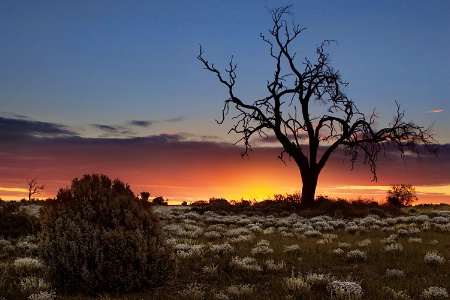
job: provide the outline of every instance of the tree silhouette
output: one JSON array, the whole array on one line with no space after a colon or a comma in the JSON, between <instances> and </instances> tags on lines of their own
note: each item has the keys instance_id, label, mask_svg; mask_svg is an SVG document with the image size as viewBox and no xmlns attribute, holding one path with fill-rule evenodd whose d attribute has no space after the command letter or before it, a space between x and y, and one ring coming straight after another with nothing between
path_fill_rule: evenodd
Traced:
<instances>
[{"instance_id":1,"label":"tree silhouette","mask_svg":"<svg viewBox=\"0 0 450 300\"><path fill-rule=\"evenodd\" d=\"M307 206L314 204L315 194L319 175L331 155L338 147L342 148L353 164L362 153L364 164L368 164L373 175L373 180L377 180L376 166L379 152L385 153L386 145L394 145L403 154L410 151L419 155L419 144L424 144L426 149L432 152L436 151L436 142L430 132L430 128L425 128L403 120L404 113L397 102L396 115L388 127L376 131L374 123L377 118L375 111L367 117L357 109L353 101L344 94L343 89L349 84L342 80L340 73L331 67L329 55L324 49L334 41L324 40L316 50L317 57L314 61L306 58L299 64L293 43L305 29L294 24L289 27L285 17L292 15L290 6L270 10L273 23L268 36L260 34L263 41L268 45L270 57L274 60L275 70L272 81L267 82L267 96L250 102L239 98L235 91L237 67L232 58L227 69L220 71L205 59L202 45L197 58L203 63L205 69L215 74L220 82L226 86L229 98L224 101L222 112L222 119L217 121L221 125L230 111L230 105L238 111L232 118L235 122L229 132L234 132L243 136L237 142L244 141L245 149L241 155L247 155L251 147L251 138L258 137L268 139L274 136L284 149L278 158L282 159L285 153L298 164L302 180L302 203ZM313 115L312 105L319 104L325 109L324 115Z\"/></svg>"},{"instance_id":2,"label":"tree silhouette","mask_svg":"<svg viewBox=\"0 0 450 300\"><path fill-rule=\"evenodd\" d=\"M396 206L406 206L412 204L412 202L417 201L418 199L415 189L412 185L408 184L393 184L388 190L386 199L389 204Z\"/></svg>"},{"instance_id":3,"label":"tree silhouette","mask_svg":"<svg viewBox=\"0 0 450 300\"><path fill-rule=\"evenodd\" d=\"M28 189L28 198L29 202L31 200L31 196L35 194L39 194L44 190L45 186L43 185L39 185L36 178L34 178L30 180L27 179Z\"/></svg>"}]
</instances>

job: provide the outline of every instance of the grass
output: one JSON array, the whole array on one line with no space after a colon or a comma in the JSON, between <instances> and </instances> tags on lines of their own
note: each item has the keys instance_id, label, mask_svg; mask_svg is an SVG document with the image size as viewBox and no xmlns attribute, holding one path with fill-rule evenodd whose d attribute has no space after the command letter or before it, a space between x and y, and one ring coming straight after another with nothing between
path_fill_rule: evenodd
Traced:
<instances>
[{"instance_id":1,"label":"grass","mask_svg":"<svg viewBox=\"0 0 450 300\"><path fill-rule=\"evenodd\" d=\"M58 299L117 299L127 300L148 299L168 300L173 299L420 299L439 299L439 291L431 290L431 296L423 291L433 287L445 288L450 294L450 207L440 207L438 211L431 208L405 209L400 215L366 214L357 218L341 217L344 212L321 215L311 211L307 213L273 212L243 214L238 211L193 211L191 207L157 207L156 212L162 221L168 244L172 245L178 261L177 275L164 286L141 293L121 295L98 295L94 298L88 298L82 295L58 295ZM28 299L18 286L25 276L39 276L43 273L41 268L14 268L14 260L19 257L35 257L36 253L24 246L25 239L31 244L38 241L30 236L7 239L14 248L8 250L0 243L0 299ZM434 263L425 262L424 258L432 250L445 261ZM350 294L344 295L333 289L336 285L354 289ZM357 287L362 288L363 296L359 296ZM59 287L51 287L57 292Z\"/></svg>"}]
</instances>

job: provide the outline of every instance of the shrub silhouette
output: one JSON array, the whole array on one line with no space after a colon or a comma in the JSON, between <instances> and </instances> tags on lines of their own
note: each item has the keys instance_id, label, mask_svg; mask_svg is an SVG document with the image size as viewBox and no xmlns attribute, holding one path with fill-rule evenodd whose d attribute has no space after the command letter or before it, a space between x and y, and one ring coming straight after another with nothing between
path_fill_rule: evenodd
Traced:
<instances>
[{"instance_id":1,"label":"shrub silhouette","mask_svg":"<svg viewBox=\"0 0 450 300\"><path fill-rule=\"evenodd\" d=\"M40 234L39 251L40 256L47 266L49 279L62 292L95 294L102 292L116 292L120 293L139 290L161 284L169 278L174 270L174 261L169 250L163 246L162 234L158 219L153 215L150 205L138 200L128 186L117 179L113 181L104 175L92 174L73 180L70 188L60 189L57 196L57 203L46 208L41 217L42 229Z\"/></svg>"},{"instance_id":2,"label":"shrub silhouette","mask_svg":"<svg viewBox=\"0 0 450 300\"><path fill-rule=\"evenodd\" d=\"M387 197L386 199L388 204L395 206L405 206L409 205L413 202L418 200L415 189L412 185L408 184L394 184L388 189L387 193Z\"/></svg>"}]
</instances>

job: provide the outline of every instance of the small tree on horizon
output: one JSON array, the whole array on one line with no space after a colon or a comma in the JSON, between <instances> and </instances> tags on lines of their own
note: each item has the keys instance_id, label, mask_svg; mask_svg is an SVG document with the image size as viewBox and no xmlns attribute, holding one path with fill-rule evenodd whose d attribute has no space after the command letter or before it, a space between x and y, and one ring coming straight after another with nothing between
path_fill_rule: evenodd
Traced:
<instances>
[{"instance_id":1,"label":"small tree on horizon","mask_svg":"<svg viewBox=\"0 0 450 300\"><path fill-rule=\"evenodd\" d=\"M31 201L31 196L37 194L39 194L44 190L45 186L46 185L42 185L38 184L37 178L34 178L30 180L27 179L28 189L28 201Z\"/></svg>"},{"instance_id":2,"label":"small tree on horizon","mask_svg":"<svg viewBox=\"0 0 450 300\"><path fill-rule=\"evenodd\" d=\"M387 203L396 206L407 206L412 204L413 202L418 200L418 198L415 189L412 185L408 184L393 184L388 190L386 199Z\"/></svg>"},{"instance_id":3,"label":"small tree on horizon","mask_svg":"<svg viewBox=\"0 0 450 300\"><path fill-rule=\"evenodd\" d=\"M281 144L283 149L279 157L282 161L285 153L298 165L302 182L302 204L309 207L315 203L315 196L319 175L333 152L339 148L343 148L345 155L350 158L352 166L362 154L364 164L368 164L373 175L373 180L377 180L376 166L379 152L385 152L386 145L392 145L399 150L402 155L409 151L419 155L419 144L423 144L428 151L436 153L436 144L430 128L425 128L404 120L404 112L397 103L396 114L388 127L377 130L375 123L378 115L374 112L368 116L360 112L353 101L347 97L343 91L348 84L341 78L341 74L332 68L326 48L334 41L325 40L316 49L317 56L313 61L306 58L302 62L294 49L294 42L305 29L289 22L284 18L291 15L291 5L270 10L273 24L268 36L260 34L263 41L268 45L270 58L274 61L275 68L273 80L267 80L267 96L254 100L245 100L239 97L235 87L237 75L236 71L237 67L232 58L226 70L220 71L204 57L204 52L201 46L197 58L203 64L204 68L217 76L219 81L226 87L228 94L222 110L222 119L217 121L221 125L233 106L238 113L231 118L235 122L230 131L242 136L237 142L243 141L245 146L242 156L248 155L251 145L251 138L275 139ZM316 114L311 107L318 103L325 111L324 115Z\"/></svg>"}]
</instances>

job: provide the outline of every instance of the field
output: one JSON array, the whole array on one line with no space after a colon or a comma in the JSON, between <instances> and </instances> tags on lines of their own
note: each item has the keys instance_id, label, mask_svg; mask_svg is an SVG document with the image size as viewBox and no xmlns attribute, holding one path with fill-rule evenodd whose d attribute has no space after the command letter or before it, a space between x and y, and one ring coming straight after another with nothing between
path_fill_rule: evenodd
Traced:
<instances>
[{"instance_id":1,"label":"field","mask_svg":"<svg viewBox=\"0 0 450 300\"><path fill-rule=\"evenodd\" d=\"M375 214L351 219L324 215L305 217L295 213L234 213L222 211L194 211L190 206L184 207L161 206L154 210L161 220L166 237L166 243L172 247L178 262L177 273L166 285L143 293L120 295L99 295L93 299L257 299L447 299L450 292L450 210L420 209L405 210L403 215L381 217ZM38 278L45 268L36 257L37 236L30 235L13 238L0 238L0 299L55 299L54 291L59 289ZM58 299L89 299L84 296L66 296L58 295ZM36 213L36 209L28 209L30 214Z\"/></svg>"}]
</instances>

